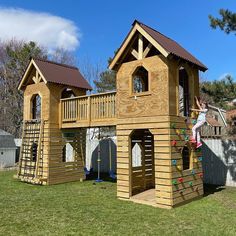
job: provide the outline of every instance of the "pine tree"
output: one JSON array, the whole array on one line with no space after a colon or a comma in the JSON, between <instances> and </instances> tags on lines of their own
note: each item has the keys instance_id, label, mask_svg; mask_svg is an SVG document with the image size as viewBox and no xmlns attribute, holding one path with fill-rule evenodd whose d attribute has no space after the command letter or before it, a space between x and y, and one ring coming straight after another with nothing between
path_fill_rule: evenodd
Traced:
<instances>
[{"instance_id":1,"label":"pine tree","mask_svg":"<svg viewBox=\"0 0 236 236\"><path fill-rule=\"evenodd\" d=\"M228 34L232 32L236 32L236 13L234 13L227 9L221 9L220 8L219 13L221 16L221 18L216 18L209 14L210 24L213 29L215 29L218 27L226 33Z\"/></svg>"}]
</instances>

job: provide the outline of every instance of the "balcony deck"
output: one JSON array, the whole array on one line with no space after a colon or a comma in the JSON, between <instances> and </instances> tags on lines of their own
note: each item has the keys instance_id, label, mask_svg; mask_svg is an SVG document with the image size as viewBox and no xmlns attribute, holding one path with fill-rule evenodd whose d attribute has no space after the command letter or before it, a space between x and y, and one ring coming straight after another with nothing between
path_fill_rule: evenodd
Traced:
<instances>
[{"instance_id":1,"label":"balcony deck","mask_svg":"<svg viewBox=\"0 0 236 236\"><path fill-rule=\"evenodd\" d=\"M116 92L109 92L107 93L103 93L90 95L82 96L71 98L61 99L60 104L61 113L60 118L60 124L61 128L72 128L89 127L108 126L112 126L116 125Z\"/></svg>"}]
</instances>

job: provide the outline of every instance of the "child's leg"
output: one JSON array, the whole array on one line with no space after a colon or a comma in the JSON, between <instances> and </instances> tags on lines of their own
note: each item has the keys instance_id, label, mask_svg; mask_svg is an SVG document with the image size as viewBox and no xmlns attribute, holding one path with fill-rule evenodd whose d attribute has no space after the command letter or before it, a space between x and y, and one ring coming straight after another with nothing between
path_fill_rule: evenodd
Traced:
<instances>
[{"instance_id":1,"label":"child's leg","mask_svg":"<svg viewBox=\"0 0 236 236\"><path fill-rule=\"evenodd\" d=\"M204 125L205 121L201 121L196 124L197 125L196 132L196 139L197 143L200 143L200 130L203 125Z\"/></svg>"}]
</instances>

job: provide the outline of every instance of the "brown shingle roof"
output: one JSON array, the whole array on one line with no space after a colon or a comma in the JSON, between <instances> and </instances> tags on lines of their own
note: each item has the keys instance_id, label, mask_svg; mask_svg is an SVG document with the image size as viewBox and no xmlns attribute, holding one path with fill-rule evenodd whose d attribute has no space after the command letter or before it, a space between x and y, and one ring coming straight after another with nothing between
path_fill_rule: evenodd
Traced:
<instances>
[{"instance_id":1,"label":"brown shingle roof","mask_svg":"<svg viewBox=\"0 0 236 236\"><path fill-rule=\"evenodd\" d=\"M197 59L181 46L178 43L164 35L148 26L136 20L135 20L133 24L138 23L154 40L159 44L169 53L181 58L194 64L198 66L202 71L206 71L208 68Z\"/></svg>"},{"instance_id":2,"label":"brown shingle roof","mask_svg":"<svg viewBox=\"0 0 236 236\"><path fill-rule=\"evenodd\" d=\"M45 60L37 59L33 59L36 64L46 80L48 82L56 83L86 89L91 90L92 88L86 80L80 73L78 68L67 65Z\"/></svg>"},{"instance_id":3,"label":"brown shingle roof","mask_svg":"<svg viewBox=\"0 0 236 236\"><path fill-rule=\"evenodd\" d=\"M212 126L222 126L217 120L211 117L207 116L206 119L207 123L208 123Z\"/></svg>"}]
</instances>

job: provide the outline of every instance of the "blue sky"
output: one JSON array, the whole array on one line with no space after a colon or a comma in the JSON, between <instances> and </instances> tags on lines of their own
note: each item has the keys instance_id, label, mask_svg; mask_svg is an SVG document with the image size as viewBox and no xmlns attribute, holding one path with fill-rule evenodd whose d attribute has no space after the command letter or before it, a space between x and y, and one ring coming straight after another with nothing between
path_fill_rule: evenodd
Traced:
<instances>
[{"instance_id":1,"label":"blue sky","mask_svg":"<svg viewBox=\"0 0 236 236\"><path fill-rule=\"evenodd\" d=\"M53 1L45 0L35 1L31 0L0 0L0 21L3 21L0 38L4 29L8 32L7 36L11 35L18 37L14 33L14 27L10 26L14 24L21 29L19 25L25 23L7 12L4 16L4 20L1 20L1 11L14 8L20 8L20 11L25 10L26 13L33 12L36 16L30 16L32 20L27 20L25 28L21 25L22 29L20 33L27 39L34 36L41 39L46 46L51 47L54 45L67 45L69 50L73 51L79 59L87 58L94 63L100 63L105 67L108 59L119 46L128 32L135 18L175 40L189 51L207 66L209 70L201 75L204 79L211 80L218 79L227 74L231 74L236 80L236 35L227 35L219 30L212 30L209 25L208 14L217 15L220 8L228 8L236 13L236 5L235 1L229 0L220 1L214 0L204 0L192 1L188 0L170 1L158 0L154 1L134 1L122 0L116 1L102 0L96 1L88 0L84 1L80 0L76 1L68 0ZM48 23L43 35L39 36L40 22ZM37 32L30 32L37 27ZM37 13L42 15L37 19ZM45 16L40 13L47 13ZM60 17L54 19L54 16Z\"/></svg>"}]
</instances>

